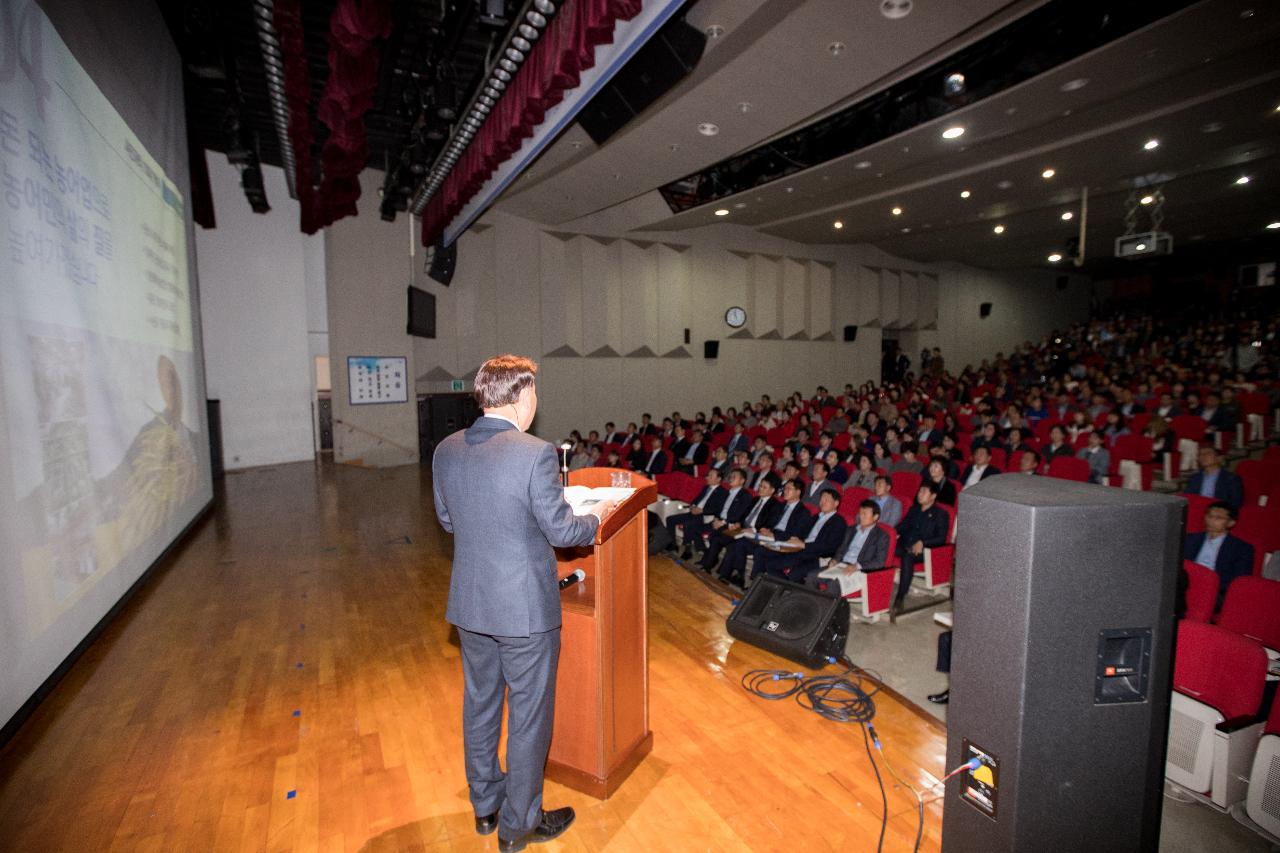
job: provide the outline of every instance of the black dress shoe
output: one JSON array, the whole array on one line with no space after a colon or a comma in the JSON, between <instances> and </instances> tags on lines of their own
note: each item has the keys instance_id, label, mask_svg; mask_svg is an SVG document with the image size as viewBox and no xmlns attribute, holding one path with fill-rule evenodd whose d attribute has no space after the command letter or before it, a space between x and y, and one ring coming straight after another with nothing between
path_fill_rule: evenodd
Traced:
<instances>
[{"instance_id":1,"label":"black dress shoe","mask_svg":"<svg viewBox=\"0 0 1280 853\"><path fill-rule=\"evenodd\" d=\"M505 853L513 853L524 849L528 843L542 843L550 841L560 836L571 825L575 818L575 812L570 806L550 811L543 811L540 823L534 828L518 839L507 840L499 837L499 850Z\"/></svg>"},{"instance_id":2,"label":"black dress shoe","mask_svg":"<svg viewBox=\"0 0 1280 853\"><path fill-rule=\"evenodd\" d=\"M489 835L497 828L499 816L498 811L490 815L475 817L475 825L477 833L481 835Z\"/></svg>"},{"instance_id":3,"label":"black dress shoe","mask_svg":"<svg viewBox=\"0 0 1280 853\"><path fill-rule=\"evenodd\" d=\"M949 703L949 688L939 693L927 695L927 699L932 703L945 705Z\"/></svg>"}]
</instances>

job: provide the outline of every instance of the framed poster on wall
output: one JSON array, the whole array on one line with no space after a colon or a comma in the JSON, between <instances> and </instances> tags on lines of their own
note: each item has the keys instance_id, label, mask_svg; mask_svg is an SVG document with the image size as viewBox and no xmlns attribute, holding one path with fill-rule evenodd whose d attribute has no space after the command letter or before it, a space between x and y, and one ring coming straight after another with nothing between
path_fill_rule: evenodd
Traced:
<instances>
[{"instance_id":1,"label":"framed poster on wall","mask_svg":"<svg viewBox=\"0 0 1280 853\"><path fill-rule=\"evenodd\" d=\"M408 401L407 357L349 356L348 360L348 379L349 401L351 405L394 403L403 403Z\"/></svg>"}]
</instances>

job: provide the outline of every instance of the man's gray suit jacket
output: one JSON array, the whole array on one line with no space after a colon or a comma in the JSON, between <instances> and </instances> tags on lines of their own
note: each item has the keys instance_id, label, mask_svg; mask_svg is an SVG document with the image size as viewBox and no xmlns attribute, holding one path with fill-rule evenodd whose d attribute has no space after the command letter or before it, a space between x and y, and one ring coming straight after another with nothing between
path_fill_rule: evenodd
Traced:
<instances>
[{"instance_id":1,"label":"man's gray suit jacket","mask_svg":"<svg viewBox=\"0 0 1280 853\"><path fill-rule=\"evenodd\" d=\"M454 535L454 553L446 620L462 629L489 635L519 637L554 630L562 625L554 548L591 545L599 524L594 515L575 516L563 496L555 450L551 444L525 433L503 419L484 416L466 430L451 434L438 445L433 456L433 485L436 513L443 528Z\"/></svg>"},{"instance_id":2,"label":"man's gray suit jacket","mask_svg":"<svg viewBox=\"0 0 1280 853\"><path fill-rule=\"evenodd\" d=\"M889 555L889 536L883 529L878 526L872 529L859 552L857 560L859 567L865 570L873 570L883 568L887 563ZM837 549L832 559L836 561L843 560L846 552L850 546L858 530L858 524L853 524L848 527L845 535L840 545Z\"/></svg>"}]
</instances>

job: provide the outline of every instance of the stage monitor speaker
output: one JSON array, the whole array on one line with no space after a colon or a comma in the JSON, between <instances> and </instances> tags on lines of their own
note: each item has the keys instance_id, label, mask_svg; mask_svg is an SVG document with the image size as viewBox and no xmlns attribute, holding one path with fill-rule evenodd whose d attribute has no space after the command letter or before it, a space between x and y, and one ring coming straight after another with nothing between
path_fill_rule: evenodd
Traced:
<instances>
[{"instance_id":1,"label":"stage monitor speaker","mask_svg":"<svg viewBox=\"0 0 1280 853\"><path fill-rule=\"evenodd\" d=\"M435 247L428 270L428 276L443 285L449 286L456 268L457 241L446 246L442 243L438 243Z\"/></svg>"},{"instance_id":2,"label":"stage monitor speaker","mask_svg":"<svg viewBox=\"0 0 1280 853\"><path fill-rule=\"evenodd\" d=\"M727 629L731 636L811 668L822 668L829 659L843 656L848 633L850 608L847 600L767 575L757 577L727 621Z\"/></svg>"},{"instance_id":3,"label":"stage monitor speaker","mask_svg":"<svg viewBox=\"0 0 1280 853\"><path fill-rule=\"evenodd\" d=\"M719 340L708 340L704 342L704 359L718 359L719 344Z\"/></svg>"},{"instance_id":4,"label":"stage monitor speaker","mask_svg":"<svg viewBox=\"0 0 1280 853\"><path fill-rule=\"evenodd\" d=\"M843 338L845 342L852 342L856 341L858 330L858 325L846 325L843 329L844 334Z\"/></svg>"},{"instance_id":5,"label":"stage monitor speaker","mask_svg":"<svg viewBox=\"0 0 1280 853\"><path fill-rule=\"evenodd\" d=\"M1001 851L1156 851L1159 839L1170 699L1175 600L1185 502L1175 497L1041 477L1009 474L988 479L960 493L954 591L954 628L947 727L947 769L977 758L982 763L947 782L941 847L949 853L997 853Z\"/></svg>"},{"instance_id":6,"label":"stage monitor speaker","mask_svg":"<svg viewBox=\"0 0 1280 853\"><path fill-rule=\"evenodd\" d=\"M985 302L980 304L980 318L987 318L991 314L992 306L992 302Z\"/></svg>"},{"instance_id":7,"label":"stage monitor speaker","mask_svg":"<svg viewBox=\"0 0 1280 853\"><path fill-rule=\"evenodd\" d=\"M688 75L698 63L705 47L706 35L680 18L668 23L636 53L618 73L578 114L578 122L597 145L601 145L630 121Z\"/></svg>"}]
</instances>

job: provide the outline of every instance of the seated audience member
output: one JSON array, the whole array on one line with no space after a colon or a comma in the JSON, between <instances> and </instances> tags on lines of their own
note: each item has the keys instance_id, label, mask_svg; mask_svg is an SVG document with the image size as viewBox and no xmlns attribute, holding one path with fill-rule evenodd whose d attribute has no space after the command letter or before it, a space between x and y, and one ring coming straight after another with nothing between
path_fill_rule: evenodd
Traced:
<instances>
[{"instance_id":1,"label":"seated audience member","mask_svg":"<svg viewBox=\"0 0 1280 853\"><path fill-rule=\"evenodd\" d=\"M902 446L901 458L891 464L889 470L890 474L899 472L922 473L924 465L921 460L917 458L918 446L915 442L905 441Z\"/></svg>"},{"instance_id":2,"label":"seated audience member","mask_svg":"<svg viewBox=\"0 0 1280 853\"><path fill-rule=\"evenodd\" d=\"M707 540L707 549L700 563L702 569L709 572L714 570L721 557L723 551L736 541L736 536L740 533L755 533L758 527L766 527L775 522L781 515L784 504L774 499L780 482L776 474L768 473L758 487L756 497L750 501L746 512L739 522L717 525L713 522L714 531Z\"/></svg>"},{"instance_id":3,"label":"seated audience member","mask_svg":"<svg viewBox=\"0 0 1280 853\"><path fill-rule=\"evenodd\" d=\"M993 421L988 421L982 425L981 433L972 440L971 447L971 451L981 447L992 450L1002 446L997 431L997 424Z\"/></svg>"},{"instance_id":4,"label":"seated audience member","mask_svg":"<svg viewBox=\"0 0 1280 853\"><path fill-rule=\"evenodd\" d=\"M768 453L772 459L772 453L764 437L759 435L753 440L750 458L750 464L754 467L758 464L759 458L763 455Z\"/></svg>"},{"instance_id":5,"label":"seated audience member","mask_svg":"<svg viewBox=\"0 0 1280 853\"><path fill-rule=\"evenodd\" d=\"M716 516L723 508L728 495L728 490L722 487L722 478L719 472L710 468L705 474L705 485L694 502L689 512L674 514L667 517L665 523L673 543L676 541L676 527L683 527L684 551L678 555L687 560L690 550L701 546L701 534L704 528L704 516Z\"/></svg>"},{"instance_id":6,"label":"seated audience member","mask_svg":"<svg viewBox=\"0 0 1280 853\"><path fill-rule=\"evenodd\" d=\"M826 463L828 474L828 479L836 485L843 486L849 477L849 473L841 466L838 451L830 448L821 458Z\"/></svg>"},{"instance_id":7,"label":"seated audience member","mask_svg":"<svg viewBox=\"0 0 1280 853\"><path fill-rule=\"evenodd\" d=\"M899 580L891 614L900 613L913 578L916 565L924 559L923 555L926 548L938 547L946 543L950 519L949 515L937 505L938 489L933 481L925 479L918 490L916 500L903 519L896 527L898 538L896 552L901 562Z\"/></svg>"},{"instance_id":8,"label":"seated audience member","mask_svg":"<svg viewBox=\"0 0 1280 853\"><path fill-rule=\"evenodd\" d=\"M892 455L886 447L884 442L878 442L872 445L871 451L873 467L881 470L890 471L894 461ZM902 442L899 442L899 451L894 451L900 453Z\"/></svg>"},{"instance_id":9,"label":"seated audience member","mask_svg":"<svg viewBox=\"0 0 1280 853\"><path fill-rule=\"evenodd\" d=\"M640 429L640 433L646 436L659 434L662 430L652 422L652 417L650 413L643 413Z\"/></svg>"},{"instance_id":10,"label":"seated audience member","mask_svg":"<svg viewBox=\"0 0 1280 853\"><path fill-rule=\"evenodd\" d=\"M730 461L731 467L745 469L749 471L751 467L749 456L749 452L745 450L737 450L732 453Z\"/></svg>"},{"instance_id":11,"label":"seated audience member","mask_svg":"<svg viewBox=\"0 0 1280 853\"><path fill-rule=\"evenodd\" d=\"M931 458L928 466L922 474L922 482L933 482L936 500L950 506L955 506L957 499L957 492L955 486L950 480L946 469L947 461L940 457L936 456Z\"/></svg>"},{"instance_id":12,"label":"seated audience member","mask_svg":"<svg viewBox=\"0 0 1280 853\"><path fill-rule=\"evenodd\" d=\"M590 430L586 442L588 449L595 447L599 447L601 444L599 436L599 432L595 430Z\"/></svg>"},{"instance_id":13,"label":"seated audience member","mask_svg":"<svg viewBox=\"0 0 1280 853\"><path fill-rule=\"evenodd\" d=\"M1236 428L1236 416L1233 411L1223 405L1221 395L1211 391L1206 396L1206 403L1199 413L1200 417L1206 422L1206 432L1211 433L1222 432L1233 433Z\"/></svg>"},{"instance_id":14,"label":"seated audience member","mask_svg":"<svg viewBox=\"0 0 1280 853\"><path fill-rule=\"evenodd\" d=\"M1038 474L1041 464L1041 460L1038 454L1032 450L1024 450L1019 458L1018 469L1019 473L1033 475Z\"/></svg>"},{"instance_id":15,"label":"seated audience member","mask_svg":"<svg viewBox=\"0 0 1280 853\"><path fill-rule=\"evenodd\" d=\"M662 441L658 435L651 434L648 438L649 446L649 451L645 454L643 463L635 469L651 478L662 473L666 473L666 465L667 461L666 454L662 449Z\"/></svg>"},{"instance_id":16,"label":"seated audience member","mask_svg":"<svg viewBox=\"0 0 1280 853\"><path fill-rule=\"evenodd\" d=\"M784 483L792 480L796 481L800 488L803 498L804 487L804 483L798 463L793 460L786 463L782 468L781 478Z\"/></svg>"},{"instance_id":17,"label":"seated audience member","mask_svg":"<svg viewBox=\"0 0 1280 853\"><path fill-rule=\"evenodd\" d=\"M1006 459L1015 458L1025 449L1030 449L1024 442L1024 437L1022 429L1018 427L1012 427L1007 431L1005 443L1002 445L1006 454Z\"/></svg>"},{"instance_id":18,"label":"seated audience member","mask_svg":"<svg viewBox=\"0 0 1280 853\"><path fill-rule=\"evenodd\" d=\"M606 455L602 464L606 467L617 468L623 467L622 466L620 454L616 448L611 448Z\"/></svg>"},{"instance_id":19,"label":"seated audience member","mask_svg":"<svg viewBox=\"0 0 1280 853\"><path fill-rule=\"evenodd\" d=\"M722 486L727 492L722 506L705 530L720 531L732 526L738 526L749 510L753 499L745 487L746 472L740 469L733 469L728 472ZM692 543L694 548L700 549L703 543L700 541ZM691 549L686 546L686 552L691 553Z\"/></svg>"},{"instance_id":20,"label":"seated audience member","mask_svg":"<svg viewBox=\"0 0 1280 853\"><path fill-rule=\"evenodd\" d=\"M894 528L902 518L903 510L901 502L890 493L892 485L891 477L881 474L876 477L874 487L874 493L871 500L875 501L879 509L879 516L880 522Z\"/></svg>"},{"instance_id":21,"label":"seated audience member","mask_svg":"<svg viewBox=\"0 0 1280 853\"><path fill-rule=\"evenodd\" d=\"M796 539L803 540L807 535L814 522L814 516L801 504L802 486L797 480L791 480L781 484L782 505L775 518L757 522L757 532L761 539L783 541ZM719 571L721 579L734 583L744 583L747 557L751 556L756 560L768 550L754 539L744 538L733 542L729 547ZM755 574L760 572L760 564L755 562Z\"/></svg>"},{"instance_id":22,"label":"seated audience member","mask_svg":"<svg viewBox=\"0 0 1280 853\"><path fill-rule=\"evenodd\" d=\"M676 462L675 470L679 470L679 461L687 450L691 444L686 431L682 424L676 423L671 430L670 441L668 448Z\"/></svg>"},{"instance_id":23,"label":"seated audience member","mask_svg":"<svg viewBox=\"0 0 1280 853\"><path fill-rule=\"evenodd\" d=\"M726 475L730 466L727 449L723 446L717 446L712 453L710 467L715 468L720 471L722 475Z\"/></svg>"},{"instance_id":24,"label":"seated audience member","mask_svg":"<svg viewBox=\"0 0 1280 853\"><path fill-rule=\"evenodd\" d=\"M630 468L635 471L642 471L644 467L649 455L644 449L644 439L637 435L628 442L628 452L627 461Z\"/></svg>"},{"instance_id":25,"label":"seated audience member","mask_svg":"<svg viewBox=\"0 0 1280 853\"><path fill-rule=\"evenodd\" d=\"M1237 509L1243 505L1244 498L1243 483L1239 476L1223 467L1224 458L1217 449L1209 445L1202 445L1198 452L1199 470L1188 479L1187 492L1224 501Z\"/></svg>"},{"instance_id":26,"label":"seated audience member","mask_svg":"<svg viewBox=\"0 0 1280 853\"><path fill-rule=\"evenodd\" d=\"M787 442L796 458L800 457L803 450L812 456L812 448L810 445L810 433L808 428L804 427L800 427L796 431L792 440Z\"/></svg>"},{"instance_id":27,"label":"seated audience member","mask_svg":"<svg viewBox=\"0 0 1280 853\"><path fill-rule=\"evenodd\" d=\"M602 445L598 444L589 445L588 454L589 459L587 467L595 467L602 464Z\"/></svg>"},{"instance_id":28,"label":"seated audience member","mask_svg":"<svg viewBox=\"0 0 1280 853\"><path fill-rule=\"evenodd\" d=\"M695 467L706 464L709 456L708 448L703 439L703 434L700 428L695 427L692 431L690 439L682 452L677 454L673 445L673 453L676 457L676 469L689 473L693 473Z\"/></svg>"},{"instance_id":29,"label":"seated audience member","mask_svg":"<svg viewBox=\"0 0 1280 853\"><path fill-rule=\"evenodd\" d=\"M1127 421L1123 414L1116 411L1111 411L1107 413L1103 431L1107 439L1109 444L1114 444L1116 438L1123 435L1129 435L1130 431L1127 425Z\"/></svg>"},{"instance_id":30,"label":"seated audience member","mask_svg":"<svg viewBox=\"0 0 1280 853\"><path fill-rule=\"evenodd\" d=\"M810 478L814 477L813 468L813 457L810 449L806 446L800 446L797 451L795 457L803 475Z\"/></svg>"},{"instance_id":31,"label":"seated audience member","mask_svg":"<svg viewBox=\"0 0 1280 853\"><path fill-rule=\"evenodd\" d=\"M778 452L775 461L775 470L781 475L788 464L792 464L795 460L791 449L789 445L784 444Z\"/></svg>"},{"instance_id":32,"label":"seated audience member","mask_svg":"<svg viewBox=\"0 0 1280 853\"><path fill-rule=\"evenodd\" d=\"M775 551L767 548L756 556L757 571L786 578L796 583L803 583L809 574L817 569L819 558L832 557L843 538L847 525L837 511L840 499L839 492L833 488L825 488L819 497L818 512L808 533L803 539L794 536L788 541L794 548L784 551Z\"/></svg>"},{"instance_id":33,"label":"seated audience member","mask_svg":"<svg viewBox=\"0 0 1280 853\"><path fill-rule=\"evenodd\" d=\"M886 429L884 441L874 443L874 448L879 449L890 456L893 454L900 453L902 441L898 429L895 425L891 425Z\"/></svg>"},{"instance_id":34,"label":"seated audience member","mask_svg":"<svg viewBox=\"0 0 1280 853\"><path fill-rule=\"evenodd\" d=\"M1168 454L1176 451L1178 446L1176 434L1167 421L1159 415L1154 415L1143 434L1152 439L1152 462L1163 463L1164 457Z\"/></svg>"},{"instance_id":35,"label":"seated audience member","mask_svg":"<svg viewBox=\"0 0 1280 853\"><path fill-rule=\"evenodd\" d=\"M745 433L745 427L740 423L735 422L733 426L733 436L725 446L730 454L739 450L750 451L751 444Z\"/></svg>"},{"instance_id":36,"label":"seated audience member","mask_svg":"<svg viewBox=\"0 0 1280 853\"><path fill-rule=\"evenodd\" d=\"M963 489L975 485L987 477L999 474L999 470L990 464L990 452L983 446L973 451L973 461L965 470L960 479Z\"/></svg>"},{"instance_id":37,"label":"seated audience member","mask_svg":"<svg viewBox=\"0 0 1280 853\"><path fill-rule=\"evenodd\" d=\"M1138 414L1145 413L1146 409L1142 404L1136 401L1134 393L1126 387L1119 392L1119 398L1118 411L1126 417L1131 419L1134 415Z\"/></svg>"},{"instance_id":38,"label":"seated audience member","mask_svg":"<svg viewBox=\"0 0 1280 853\"><path fill-rule=\"evenodd\" d=\"M1182 409L1178 406L1173 397L1170 393L1167 392L1160 394L1159 403L1154 413L1167 420L1170 420L1183 414Z\"/></svg>"},{"instance_id":39,"label":"seated audience member","mask_svg":"<svg viewBox=\"0 0 1280 853\"><path fill-rule=\"evenodd\" d=\"M628 437L626 433L616 430L614 422L607 422L605 426L604 440L603 443L609 445L622 444Z\"/></svg>"},{"instance_id":40,"label":"seated audience member","mask_svg":"<svg viewBox=\"0 0 1280 853\"><path fill-rule=\"evenodd\" d=\"M849 417L847 412L842 409L837 411L826 425L826 429L834 435L845 431L849 424Z\"/></svg>"},{"instance_id":41,"label":"seated audience member","mask_svg":"<svg viewBox=\"0 0 1280 853\"><path fill-rule=\"evenodd\" d=\"M871 457L864 452L857 457L855 470L847 477L844 488L848 489L853 488L874 489L874 485L876 474Z\"/></svg>"},{"instance_id":42,"label":"seated audience member","mask_svg":"<svg viewBox=\"0 0 1280 853\"><path fill-rule=\"evenodd\" d=\"M832 449L834 436L829 432L825 431L820 434L813 454L815 458L825 458L826 454Z\"/></svg>"},{"instance_id":43,"label":"seated audience member","mask_svg":"<svg viewBox=\"0 0 1280 853\"><path fill-rule=\"evenodd\" d=\"M1050 430L1050 442L1040 450L1045 462L1051 462L1054 458L1063 457L1074 457L1075 451L1067 440L1066 429L1060 424L1055 424Z\"/></svg>"},{"instance_id":44,"label":"seated audience member","mask_svg":"<svg viewBox=\"0 0 1280 853\"><path fill-rule=\"evenodd\" d=\"M755 469L752 474L749 483L749 487L753 490L758 490L760 485L767 476L772 473L778 481L775 491L777 491L781 483L781 476L773 471L774 463L774 459L771 453L766 452L759 457L755 463Z\"/></svg>"},{"instance_id":45,"label":"seated audience member","mask_svg":"<svg viewBox=\"0 0 1280 853\"><path fill-rule=\"evenodd\" d=\"M1089 483L1101 483L1103 477L1107 476L1110 465L1110 458L1109 451L1106 446L1106 437L1104 432L1100 430L1094 430L1089 434L1087 447L1083 448L1077 453L1077 457L1088 462L1089 466Z\"/></svg>"},{"instance_id":46,"label":"seated audience member","mask_svg":"<svg viewBox=\"0 0 1280 853\"><path fill-rule=\"evenodd\" d=\"M1216 501L1206 509L1204 517L1205 531L1188 534L1185 539L1184 558L1213 570L1219 575L1220 581L1215 611L1221 607L1229 584L1236 578L1253 574L1254 546L1228 532L1235 524L1237 512L1234 506L1224 501Z\"/></svg>"},{"instance_id":47,"label":"seated audience member","mask_svg":"<svg viewBox=\"0 0 1280 853\"><path fill-rule=\"evenodd\" d=\"M815 461L811 467L812 475L812 480L805 490L804 503L814 507L818 506L822 491L836 487L826 479L828 472L826 463L821 461Z\"/></svg>"},{"instance_id":48,"label":"seated audience member","mask_svg":"<svg viewBox=\"0 0 1280 853\"><path fill-rule=\"evenodd\" d=\"M591 457L585 442L580 440L575 443L570 455L568 470L573 471L579 470L591 466Z\"/></svg>"},{"instance_id":49,"label":"seated audience member","mask_svg":"<svg viewBox=\"0 0 1280 853\"><path fill-rule=\"evenodd\" d=\"M847 528L842 540L835 550L832 562L827 568L811 574L806 578L806 583L824 592L839 596L849 595L865 587L860 573L883 569L887 563L889 555L889 534L879 527L880 511L878 504L872 500L864 500L859 507L857 523Z\"/></svg>"},{"instance_id":50,"label":"seated audience member","mask_svg":"<svg viewBox=\"0 0 1280 853\"><path fill-rule=\"evenodd\" d=\"M941 441L942 435L942 430L937 427L937 420L935 415L931 412L926 412L921 419L921 428L916 438L919 444L924 445L935 444Z\"/></svg>"}]
</instances>

